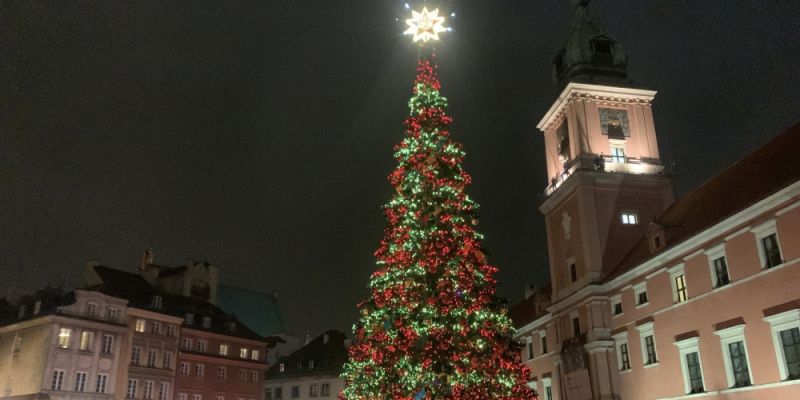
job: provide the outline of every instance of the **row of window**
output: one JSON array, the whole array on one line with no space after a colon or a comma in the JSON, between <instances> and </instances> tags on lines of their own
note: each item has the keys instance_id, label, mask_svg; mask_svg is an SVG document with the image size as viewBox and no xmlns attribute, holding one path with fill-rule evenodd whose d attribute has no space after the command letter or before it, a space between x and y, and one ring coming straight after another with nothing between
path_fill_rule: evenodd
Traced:
<instances>
[{"instance_id":1,"label":"row of window","mask_svg":"<svg viewBox=\"0 0 800 400\"><path fill-rule=\"evenodd\" d=\"M186 325L194 325L195 319L195 315L192 313L186 313L184 317L184 321ZM207 329L211 328L212 322L212 317L204 316L201 323L202 327ZM232 332L236 332L237 326L236 321L228 321L226 324L228 331Z\"/></svg>"},{"instance_id":2,"label":"row of window","mask_svg":"<svg viewBox=\"0 0 800 400\"><path fill-rule=\"evenodd\" d=\"M187 351L207 352L208 348L208 341L201 339L197 340L196 345L193 349L193 338L182 338L181 345L181 349ZM239 357L243 359L260 360L260 350L256 349L250 349L242 346L239 350ZM227 344L219 344L218 354L222 356L230 356L230 346Z\"/></svg>"},{"instance_id":3,"label":"row of window","mask_svg":"<svg viewBox=\"0 0 800 400\"><path fill-rule=\"evenodd\" d=\"M550 377L542 379L543 383L542 387L544 395L543 400L553 400L552 387L552 381ZM529 386L535 390L536 390L536 380L529 382ZM538 390L537 393L538 396Z\"/></svg>"},{"instance_id":4,"label":"row of window","mask_svg":"<svg viewBox=\"0 0 800 400\"><path fill-rule=\"evenodd\" d=\"M539 349L540 350L539 355L546 354L548 353L547 338L545 330L541 330L538 335L540 344ZM526 342L527 356L528 360L533 359L536 355L534 349L534 342L530 336Z\"/></svg>"},{"instance_id":5,"label":"row of window","mask_svg":"<svg viewBox=\"0 0 800 400\"><path fill-rule=\"evenodd\" d=\"M310 371L315 369L316 365L316 364L315 360L308 360L307 365L308 370ZM296 367L297 371L302 371L304 368L304 364L301 360L296 363ZM283 373L284 372L285 372L286 365L284 362L280 362L282 363L279 363L279 372Z\"/></svg>"},{"instance_id":6,"label":"row of window","mask_svg":"<svg viewBox=\"0 0 800 400\"><path fill-rule=\"evenodd\" d=\"M766 269L781 265L783 261L774 220L753 230L756 235L759 255L762 267ZM713 288L715 289L723 287L731 283L725 252L725 245L721 244L705 252L708 258ZM669 270L674 303L681 303L689 300L686 279L683 263ZM637 309L649 303L646 282L641 282L633 287L636 305ZM617 295L611 301L612 315L619 315L623 313L621 295Z\"/></svg>"},{"instance_id":7,"label":"row of window","mask_svg":"<svg viewBox=\"0 0 800 400\"><path fill-rule=\"evenodd\" d=\"M155 382L151 380L144 380L142 387L142 395L141 399L150 400L156 400L156 389ZM126 399L136 399L138 394L139 379L128 379L126 391ZM159 400L166 400L170 398L169 391L170 384L167 382L161 382L158 387L157 398Z\"/></svg>"},{"instance_id":8,"label":"row of window","mask_svg":"<svg viewBox=\"0 0 800 400\"><path fill-rule=\"evenodd\" d=\"M56 369L53 372L50 388L53 391L61 391L66 390L65 383L65 370ZM75 374L73 389L76 392L85 392L89 390L88 373L86 372L80 371ZM98 374L95 379L94 388L94 393L106 393L109 376L106 374Z\"/></svg>"},{"instance_id":9,"label":"row of window","mask_svg":"<svg viewBox=\"0 0 800 400\"><path fill-rule=\"evenodd\" d=\"M184 376L190 376L193 372L195 377L205 377L205 364L197 363L194 365L194 369L192 372L192 365L188 362L181 362L179 370L180 374ZM239 381L243 383L249 382L252 383L258 383L259 381L260 374L258 370L251 370L240 368L239 371ZM221 366L217 367L216 376L217 380L226 380L228 375L228 367Z\"/></svg>"},{"instance_id":10,"label":"row of window","mask_svg":"<svg viewBox=\"0 0 800 400\"><path fill-rule=\"evenodd\" d=\"M114 335L110 334L102 334L98 336L100 337L99 348L96 340L98 333L91 331L83 330L80 334L78 344L78 350L88 352L94 352L97 347L102 354L113 355L114 339ZM70 349L73 345L74 330L71 328L60 328L58 338L57 347L63 349ZM17 337L14 344L15 352L18 352L22 345L20 337Z\"/></svg>"},{"instance_id":11,"label":"row of window","mask_svg":"<svg viewBox=\"0 0 800 400\"><path fill-rule=\"evenodd\" d=\"M331 395L330 390L330 384L326 383L320 384L310 384L308 387L308 393L309 397L328 397ZM265 389L265 400L278 400L283 399L283 387L272 387ZM300 386L296 385L290 387L290 393L289 398L294 399L300 398Z\"/></svg>"},{"instance_id":12,"label":"row of window","mask_svg":"<svg viewBox=\"0 0 800 400\"><path fill-rule=\"evenodd\" d=\"M771 325L779 366L781 380L791 380L800 379L800 311L793 311L788 319L785 315L765 318ZM715 331L720 341L728 386L732 388L745 387L753 384L744 331L745 324ZM690 337L676 342L679 352L686 394L705 392L704 379L699 346L700 337ZM653 322L638 327L644 367L658 365L658 359L653 330ZM624 372L631 369L631 364L626 331L615 336L619 371Z\"/></svg>"},{"instance_id":13,"label":"row of window","mask_svg":"<svg viewBox=\"0 0 800 400\"><path fill-rule=\"evenodd\" d=\"M137 319L134 324L134 328L136 332L141 333L148 332L147 328L148 324L150 326L149 333L153 334L158 335L166 334L168 336L173 337L177 336L177 326L169 324L165 324L166 328L162 329L162 323L158 321L147 321L143 319Z\"/></svg>"},{"instance_id":14,"label":"row of window","mask_svg":"<svg viewBox=\"0 0 800 400\"><path fill-rule=\"evenodd\" d=\"M189 399L189 395L190 394L181 392L177 396L178 400L187 400ZM192 400L203 400L203 395L201 394L192 394L191 397ZM219 394L215 396L215 400L226 400L225 395ZM256 400L252 398L247 399L243 397L237 397L237 400Z\"/></svg>"},{"instance_id":15,"label":"row of window","mask_svg":"<svg viewBox=\"0 0 800 400\"><path fill-rule=\"evenodd\" d=\"M150 368L158 368L158 367L166 369L172 369L173 352L168 351L162 352L161 362L159 365L158 360L158 349L149 349L147 356L146 364L143 364L141 359L142 355L142 348L138 346L134 346L132 349L130 364L132 365L143 366L145 365Z\"/></svg>"}]
</instances>

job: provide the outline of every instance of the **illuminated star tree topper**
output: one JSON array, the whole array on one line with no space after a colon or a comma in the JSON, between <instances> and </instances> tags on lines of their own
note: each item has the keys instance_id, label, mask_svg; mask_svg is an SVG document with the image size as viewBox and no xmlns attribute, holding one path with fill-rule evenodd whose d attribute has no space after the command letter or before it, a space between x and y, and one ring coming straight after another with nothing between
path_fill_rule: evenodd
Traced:
<instances>
[{"instance_id":1,"label":"illuminated star tree topper","mask_svg":"<svg viewBox=\"0 0 800 400\"><path fill-rule=\"evenodd\" d=\"M413 42L423 44L423 45L430 41L439 41L439 34L448 30L444 25L445 20L445 16L440 16L438 8L430 11L424 6L421 12L412 10L412 17L406 20L408 27L404 34L409 35L413 35Z\"/></svg>"}]
</instances>

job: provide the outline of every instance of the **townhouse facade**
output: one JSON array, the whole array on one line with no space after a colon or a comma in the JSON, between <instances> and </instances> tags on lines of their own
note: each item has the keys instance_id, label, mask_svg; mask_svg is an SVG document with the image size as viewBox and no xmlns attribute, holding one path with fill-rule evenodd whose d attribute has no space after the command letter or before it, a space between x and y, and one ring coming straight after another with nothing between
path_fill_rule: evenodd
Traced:
<instances>
[{"instance_id":1,"label":"townhouse facade","mask_svg":"<svg viewBox=\"0 0 800 400\"><path fill-rule=\"evenodd\" d=\"M344 387L344 382L340 375L344 364L347 359L347 351L348 341L344 333L334 330L329 330L307 343L301 348L286 356L278 359L277 363L271 366L267 374L267 379L263 387L265 400L300 399L298 400L336 398Z\"/></svg>"},{"instance_id":2,"label":"townhouse facade","mask_svg":"<svg viewBox=\"0 0 800 400\"><path fill-rule=\"evenodd\" d=\"M544 312L531 312L535 300L527 300L512 309L523 350L522 359L534 370L530 383L544 400L721 398L728 399L800 399L800 294L795 283L800 281L800 143L800 124L790 129L678 200L673 199L672 179L665 171L659 153L651 104L657 93L631 84L627 79L627 57L622 45L607 34L589 15L585 1L576 5L576 15L568 41L553 61L554 78L561 93L537 127L544 133L549 184L539 210L545 215L552 293Z\"/></svg>"}]
</instances>

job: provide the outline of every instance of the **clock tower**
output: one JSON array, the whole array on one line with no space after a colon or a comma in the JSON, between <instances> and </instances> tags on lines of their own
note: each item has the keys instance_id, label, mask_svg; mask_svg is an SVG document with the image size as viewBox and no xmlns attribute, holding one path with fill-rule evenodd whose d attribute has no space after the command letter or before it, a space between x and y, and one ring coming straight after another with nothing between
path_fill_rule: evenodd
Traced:
<instances>
[{"instance_id":1,"label":"clock tower","mask_svg":"<svg viewBox=\"0 0 800 400\"><path fill-rule=\"evenodd\" d=\"M558 92L558 97L537 126L544 134L548 182L540 209L546 219L553 301L557 302L584 287L603 280L611 271L651 229L649 224L674 201L672 180L665 172L659 153L651 104L657 92L639 87L628 80L627 55L621 43L611 37L591 18L587 9L589 0L573 0L575 15L568 40L553 60L553 79Z\"/></svg>"}]
</instances>

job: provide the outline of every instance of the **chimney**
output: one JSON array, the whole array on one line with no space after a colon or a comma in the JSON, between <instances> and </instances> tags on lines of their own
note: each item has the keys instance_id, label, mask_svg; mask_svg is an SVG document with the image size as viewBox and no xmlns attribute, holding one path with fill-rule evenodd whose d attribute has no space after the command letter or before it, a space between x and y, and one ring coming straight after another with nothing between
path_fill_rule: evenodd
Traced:
<instances>
[{"instance_id":1,"label":"chimney","mask_svg":"<svg viewBox=\"0 0 800 400\"><path fill-rule=\"evenodd\" d=\"M154 253L151 246L144 251L139 269L139 271L144 271L148 266L153 264L154 262Z\"/></svg>"}]
</instances>

